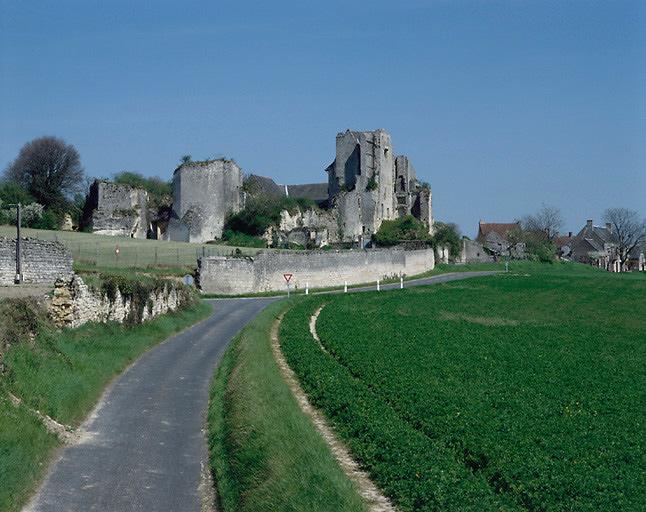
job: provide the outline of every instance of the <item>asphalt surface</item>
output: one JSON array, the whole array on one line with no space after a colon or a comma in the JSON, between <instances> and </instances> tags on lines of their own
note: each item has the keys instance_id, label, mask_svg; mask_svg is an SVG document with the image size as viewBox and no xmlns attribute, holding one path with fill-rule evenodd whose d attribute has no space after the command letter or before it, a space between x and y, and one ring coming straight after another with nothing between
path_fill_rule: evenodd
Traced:
<instances>
[{"instance_id":1,"label":"asphalt surface","mask_svg":"<svg viewBox=\"0 0 646 512\"><path fill-rule=\"evenodd\" d=\"M240 329L274 299L258 299L253 301L219 300L209 318L172 338L146 353L117 379L104 395L98 407L83 425L79 442L63 449L26 511L74 512L101 511L200 511L201 465L208 460L204 429L209 386L214 369L226 346Z\"/></svg>"},{"instance_id":2,"label":"asphalt surface","mask_svg":"<svg viewBox=\"0 0 646 512\"><path fill-rule=\"evenodd\" d=\"M277 298L213 299L214 312L208 319L173 337L146 353L116 379L104 394L98 406L81 427L79 441L61 450L36 494L25 510L29 512L125 511L170 512L200 511L204 491L200 489L208 458L204 428L209 386L214 370L224 350L233 337L268 304ZM404 287L434 284L494 274L497 272L472 272L441 275L405 282ZM375 291L374 287L353 288L349 292ZM382 290L399 288L399 283L382 285Z\"/></svg>"}]
</instances>

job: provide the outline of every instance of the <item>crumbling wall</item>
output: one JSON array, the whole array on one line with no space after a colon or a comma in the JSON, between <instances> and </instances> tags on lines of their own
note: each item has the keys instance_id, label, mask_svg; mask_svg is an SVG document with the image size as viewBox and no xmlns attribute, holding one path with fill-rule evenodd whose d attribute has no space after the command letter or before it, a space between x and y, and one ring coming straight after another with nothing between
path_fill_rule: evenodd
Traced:
<instances>
[{"instance_id":1,"label":"crumbling wall","mask_svg":"<svg viewBox=\"0 0 646 512\"><path fill-rule=\"evenodd\" d=\"M459 262L464 263L493 262L494 258L491 254L482 244L477 241L464 238L462 241L462 250L459 258Z\"/></svg>"},{"instance_id":2,"label":"crumbling wall","mask_svg":"<svg viewBox=\"0 0 646 512\"><path fill-rule=\"evenodd\" d=\"M345 282L352 284L371 282L389 277L419 274L434 269L435 261L433 249L408 251L401 249L385 249L381 250L323 251L262 252L253 257L204 257L198 260L198 283L201 290L206 293L236 294L285 290L284 272L293 274L291 281L292 285L303 289L307 283L312 287L342 286Z\"/></svg>"},{"instance_id":3,"label":"crumbling wall","mask_svg":"<svg viewBox=\"0 0 646 512\"><path fill-rule=\"evenodd\" d=\"M47 241L30 238L21 238L21 257L23 282L27 284L53 284L59 277L71 275L73 259L71 254L62 243L51 241ZM14 284L16 275L16 239L0 238L0 285L5 286Z\"/></svg>"},{"instance_id":4,"label":"crumbling wall","mask_svg":"<svg viewBox=\"0 0 646 512\"><path fill-rule=\"evenodd\" d=\"M269 228L263 237L270 247L275 243L288 243L301 245L305 247L311 246L316 247L322 247L339 241L337 219L333 212L316 209L297 210L292 212L285 210L281 211L281 219L277 229Z\"/></svg>"},{"instance_id":5,"label":"crumbling wall","mask_svg":"<svg viewBox=\"0 0 646 512\"><path fill-rule=\"evenodd\" d=\"M347 131L336 135L336 159L326 170L328 177L329 204L338 218L339 237L346 242L362 241L367 244L373 235L379 228L383 220L390 220L407 215L413 215L428 226L429 233L433 234L433 221L430 189L418 181L414 167L405 155L395 156L390 137L383 129L366 132Z\"/></svg>"},{"instance_id":6,"label":"crumbling wall","mask_svg":"<svg viewBox=\"0 0 646 512\"><path fill-rule=\"evenodd\" d=\"M98 234L146 239L150 226L150 214L148 208L148 195L146 191L140 189L136 189L126 185L97 180L92 184L88 201L92 206L91 223L93 232Z\"/></svg>"},{"instance_id":7,"label":"crumbling wall","mask_svg":"<svg viewBox=\"0 0 646 512\"><path fill-rule=\"evenodd\" d=\"M136 306L131 298L124 297L120 289L116 289L113 298L98 290L91 290L79 275L74 275L58 279L55 284L53 297L49 305L49 312L55 324L60 327L78 327L88 322L103 322L114 321L122 323L131 318L137 318L141 321L145 321L159 315L174 311L181 307L188 299L188 295L180 290L181 285L169 283L164 287L151 292L140 317L134 314L133 310Z\"/></svg>"},{"instance_id":8,"label":"crumbling wall","mask_svg":"<svg viewBox=\"0 0 646 512\"><path fill-rule=\"evenodd\" d=\"M346 131L337 135L336 144L336 157L334 163L328 167L328 189L330 197L329 203L338 216L339 232L343 241L369 241L373 233L378 230L383 220L397 218L394 195L394 158L390 136L382 129L366 132Z\"/></svg>"},{"instance_id":9,"label":"crumbling wall","mask_svg":"<svg viewBox=\"0 0 646 512\"><path fill-rule=\"evenodd\" d=\"M243 205L243 172L233 160L220 159L211 161L185 163L175 170L172 183L173 195L173 205L167 233L169 240L201 243L221 238L226 217L230 213L239 212Z\"/></svg>"}]
</instances>

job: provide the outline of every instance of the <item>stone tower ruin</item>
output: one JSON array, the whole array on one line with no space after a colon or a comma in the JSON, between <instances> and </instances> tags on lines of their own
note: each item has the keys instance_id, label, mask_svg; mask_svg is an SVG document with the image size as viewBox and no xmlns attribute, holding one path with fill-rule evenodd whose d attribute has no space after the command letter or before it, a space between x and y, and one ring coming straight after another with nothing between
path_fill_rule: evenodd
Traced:
<instances>
[{"instance_id":1,"label":"stone tower ruin","mask_svg":"<svg viewBox=\"0 0 646 512\"><path fill-rule=\"evenodd\" d=\"M384 220L391 220L407 215L412 215L421 220L427 225L431 234L433 225L430 188L418 182L414 169L406 156L395 156L389 134L380 128L374 131L346 131L338 134L336 138L336 159L326 170L328 177L329 204L337 213L339 237L341 241L350 242L361 241L365 244L369 242L373 233L377 231Z\"/></svg>"},{"instance_id":2,"label":"stone tower ruin","mask_svg":"<svg viewBox=\"0 0 646 512\"><path fill-rule=\"evenodd\" d=\"M202 243L222 237L225 220L227 215L241 210L243 206L243 172L233 160L217 159L200 162L190 162L182 164L174 171L172 183L173 200L172 211L167 236L169 240Z\"/></svg>"}]
</instances>

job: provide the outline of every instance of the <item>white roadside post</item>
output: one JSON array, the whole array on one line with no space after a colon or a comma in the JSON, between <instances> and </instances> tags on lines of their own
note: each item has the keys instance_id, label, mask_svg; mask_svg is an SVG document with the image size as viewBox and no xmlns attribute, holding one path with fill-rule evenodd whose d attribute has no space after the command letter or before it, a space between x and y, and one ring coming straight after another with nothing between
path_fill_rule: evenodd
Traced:
<instances>
[{"instance_id":1,"label":"white roadside post","mask_svg":"<svg viewBox=\"0 0 646 512\"><path fill-rule=\"evenodd\" d=\"M380 291L380 281L381 280L377 279L377 291Z\"/></svg>"},{"instance_id":2,"label":"white roadside post","mask_svg":"<svg viewBox=\"0 0 646 512\"><path fill-rule=\"evenodd\" d=\"M347 281L344 281L344 293L347 293L348 290L347 285Z\"/></svg>"},{"instance_id":3,"label":"white roadside post","mask_svg":"<svg viewBox=\"0 0 646 512\"><path fill-rule=\"evenodd\" d=\"M400 276L400 289L403 289L404 285L403 287L403 276Z\"/></svg>"},{"instance_id":4,"label":"white roadside post","mask_svg":"<svg viewBox=\"0 0 646 512\"><path fill-rule=\"evenodd\" d=\"M308 295L309 293L309 284L310 283L306 282L305 287L305 295Z\"/></svg>"}]
</instances>

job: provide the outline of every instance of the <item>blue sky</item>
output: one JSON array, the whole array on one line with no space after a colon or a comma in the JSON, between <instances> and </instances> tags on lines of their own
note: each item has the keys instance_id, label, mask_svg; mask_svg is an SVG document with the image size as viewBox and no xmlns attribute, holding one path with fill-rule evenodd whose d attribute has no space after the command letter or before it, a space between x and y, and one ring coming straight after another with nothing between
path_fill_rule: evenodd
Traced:
<instances>
[{"instance_id":1,"label":"blue sky","mask_svg":"<svg viewBox=\"0 0 646 512\"><path fill-rule=\"evenodd\" d=\"M90 176L107 176L124 169L168 178L184 153L200 159L223 154L235 158L245 171L268 175L283 183L326 181L323 170L334 158L335 134L348 128L366 130L382 127L391 133L395 152L409 155L421 179L431 182L436 218L458 223L466 235L475 235L478 220L509 221L536 210L544 203L560 207L566 220L565 230L578 230L588 217L599 221L605 207L626 206L646 214L646 8L643 2L509 1L304 2L182 1L0 1L0 167L7 165L27 140L46 134L60 136L77 147Z\"/></svg>"}]
</instances>

